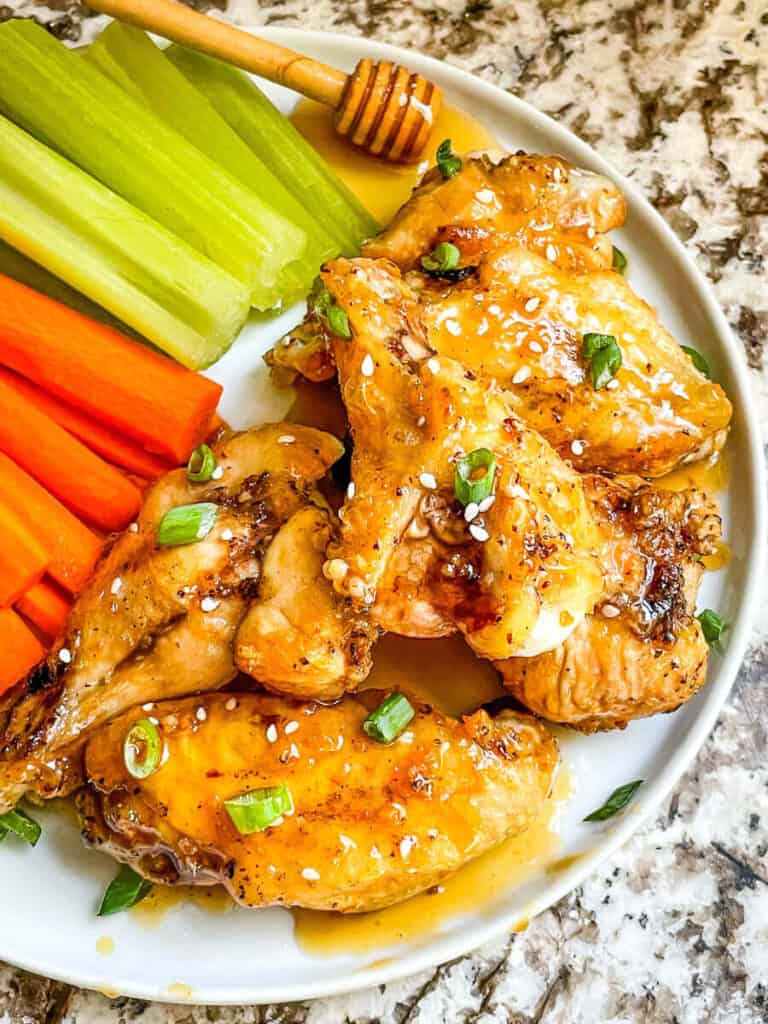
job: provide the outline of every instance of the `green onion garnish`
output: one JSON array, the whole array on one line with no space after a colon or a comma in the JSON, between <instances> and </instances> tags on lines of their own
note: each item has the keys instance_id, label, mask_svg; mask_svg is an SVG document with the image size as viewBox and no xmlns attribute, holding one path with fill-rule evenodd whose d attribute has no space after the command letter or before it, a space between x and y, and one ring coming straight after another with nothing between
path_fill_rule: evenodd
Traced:
<instances>
[{"instance_id":1,"label":"green onion garnish","mask_svg":"<svg viewBox=\"0 0 768 1024\"><path fill-rule=\"evenodd\" d=\"M154 772L160 763L163 745L157 726L148 719L139 719L131 728L126 736L123 746L123 753L125 766L130 775L137 779L145 779Z\"/></svg>"},{"instance_id":2,"label":"green onion garnish","mask_svg":"<svg viewBox=\"0 0 768 1024\"><path fill-rule=\"evenodd\" d=\"M415 715L415 710L406 697L400 693L392 693L363 721L363 729L368 736L378 742L388 744L394 741L403 731Z\"/></svg>"},{"instance_id":3,"label":"green onion garnish","mask_svg":"<svg viewBox=\"0 0 768 1024\"><path fill-rule=\"evenodd\" d=\"M309 306L333 334L345 340L350 340L352 336L347 314L336 302L332 294L318 278L308 299Z\"/></svg>"},{"instance_id":4,"label":"green onion garnish","mask_svg":"<svg viewBox=\"0 0 768 1024\"><path fill-rule=\"evenodd\" d=\"M215 456L211 448L206 444L201 444L191 453L187 466L187 476L190 481L195 482L206 482L210 480L218 464Z\"/></svg>"},{"instance_id":5,"label":"green onion garnish","mask_svg":"<svg viewBox=\"0 0 768 1024\"><path fill-rule=\"evenodd\" d=\"M460 259L460 250L454 244L447 242L440 242L432 251L430 255L421 257L421 264L422 268L428 271L439 271L437 272L452 270L458 266Z\"/></svg>"},{"instance_id":6,"label":"green onion garnish","mask_svg":"<svg viewBox=\"0 0 768 1024\"><path fill-rule=\"evenodd\" d=\"M149 892L153 884L139 875L127 865L123 865L107 888L98 911L98 916L104 916L116 913L131 908L142 900Z\"/></svg>"},{"instance_id":7,"label":"green onion garnish","mask_svg":"<svg viewBox=\"0 0 768 1024\"><path fill-rule=\"evenodd\" d=\"M619 248L614 245L612 252L612 264L613 268L623 275L626 276L628 261L626 256Z\"/></svg>"},{"instance_id":8,"label":"green onion garnish","mask_svg":"<svg viewBox=\"0 0 768 1024\"><path fill-rule=\"evenodd\" d=\"M462 167L462 162L460 157L452 151L451 143L451 139L445 139L439 145L436 152L436 160L437 166L443 178L447 179L458 174Z\"/></svg>"},{"instance_id":9,"label":"green onion garnish","mask_svg":"<svg viewBox=\"0 0 768 1024\"><path fill-rule=\"evenodd\" d=\"M16 809L5 813L0 818L1 839L9 831L32 846L35 846L39 839L42 831L41 826L23 811Z\"/></svg>"},{"instance_id":10,"label":"green onion garnish","mask_svg":"<svg viewBox=\"0 0 768 1024\"><path fill-rule=\"evenodd\" d=\"M613 791L604 804L584 818L584 822L602 821L612 817L628 805L644 780L635 780L624 785Z\"/></svg>"},{"instance_id":11,"label":"green onion garnish","mask_svg":"<svg viewBox=\"0 0 768 1024\"><path fill-rule=\"evenodd\" d=\"M279 822L283 815L293 813L293 801L288 787L282 784L276 787L266 787L245 792L223 802L228 814L240 834L246 835L263 830Z\"/></svg>"},{"instance_id":12,"label":"green onion garnish","mask_svg":"<svg viewBox=\"0 0 768 1024\"><path fill-rule=\"evenodd\" d=\"M218 509L217 504L206 502L180 506L170 509L163 517L158 527L156 536L157 544L161 546L177 546L189 544L204 539L212 529L217 516Z\"/></svg>"},{"instance_id":13,"label":"green onion garnish","mask_svg":"<svg viewBox=\"0 0 768 1024\"><path fill-rule=\"evenodd\" d=\"M485 448L480 448L471 452L458 461L456 465L454 480L454 489L456 497L464 507L471 503L479 503L489 496L492 492L496 468L494 453Z\"/></svg>"},{"instance_id":14,"label":"green onion garnish","mask_svg":"<svg viewBox=\"0 0 768 1024\"><path fill-rule=\"evenodd\" d=\"M597 390L604 388L615 376L622 364L622 355L616 339L613 335L590 333L583 336L582 356L584 361L589 362L593 387Z\"/></svg>"},{"instance_id":15,"label":"green onion garnish","mask_svg":"<svg viewBox=\"0 0 768 1024\"><path fill-rule=\"evenodd\" d=\"M708 379L711 379L711 374L709 366L705 358L695 349L689 346L681 345L682 350L688 355L696 369Z\"/></svg>"},{"instance_id":16,"label":"green onion garnish","mask_svg":"<svg viewBox=\"0 0 768 1024\"><path fill-rule=\"evenodd\" d=\"M722 635L728 627L727 624L719 614L713 610L709 609L705 609L697 618L701 626L704 637L708 645L714 648L720 652L723 650L722 639Z\"/></svg>"}]
</instances>

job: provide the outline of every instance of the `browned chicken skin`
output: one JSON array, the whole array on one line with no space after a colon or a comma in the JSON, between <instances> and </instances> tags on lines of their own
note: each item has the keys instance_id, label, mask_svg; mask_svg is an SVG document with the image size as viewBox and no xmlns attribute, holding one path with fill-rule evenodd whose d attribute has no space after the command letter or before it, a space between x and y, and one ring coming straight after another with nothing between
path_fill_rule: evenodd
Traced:
<instances>
[{"instance_id":1,"label":"browned chicken skin","mask_svg":"<svg viewBox=\"0 0 768 1024\"><path fill-rule=\"evenodd\" d=\"M222 478L201 485L188 482L184 469L169 473L150 489L135 529L124 532L113 545L72 610L64 636L48 659L5 699L0 715L0 810L10 809L27 790L48 797L71 791L80 781L80 748L89 730L135 704L225 685L236 675L232 644L250 599L256 596L263 551L283 522L314 496L322 501L314 485L343 451L337 439L311 428L295 427L290 436L283 425L270 425L225 439L215 447ZM156 545L156 531L163 514L172 507L202 501L218 505L216 524L206 538L194 544L163 548Z\"/></svg>"},{"instance_id":2,"label":"browned chicken skin","mask_svg":"<svg viewBox=\"0 0 768 1024\"><path fill-rule=\"evenodd\" d=\"M144 876L166 883L223 884L237 901L249 907L283 905L352 912L375 910L424 891L472 858L532 824L551 788L558 757L555 741L534 718L505 711L493 717L481 710L459 722L414 701L417 713L400 737L388 746L367 738L361 723L384 695L371 691L328 707L257 694L213 694L160 704L152 709L166 749L161 766L143 781L126 774L122 743L133 722L144 714L138 709L110 723L91 738L85 755L89 784L78 800L86 840L129 862ZM252 789L283 784L290 790L295 812L269 829L242 837L230 820L222 801Z\"/></svg>"},{"instance_id":3,"label":"browned chicken skin","mask_svg":"<svg viewBox=\"0 0 768 1024\"><path fill-rule=\"evenodd\" d=\"M708 648L694 614L697 590L703 570L699 558L712 554L720 537L720 520L715 504L698 490L664 491L635 478L611 480L592 475L585 478L602 535L601 558L604 574L604 594L596 610L556 649L533 659L515 658L496 663L506 685L525 706L548 720L574 725L585 732L621 727L630 719L674 710L690 698L705 682Z\"/></svg>"}]
</instances>

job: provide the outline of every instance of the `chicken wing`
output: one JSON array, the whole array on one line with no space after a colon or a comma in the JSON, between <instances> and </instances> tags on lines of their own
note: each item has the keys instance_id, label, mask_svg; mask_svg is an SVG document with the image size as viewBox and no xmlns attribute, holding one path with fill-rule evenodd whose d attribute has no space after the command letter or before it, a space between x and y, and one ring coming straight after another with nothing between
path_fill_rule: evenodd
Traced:
<instances>
[{"instance_id":1,"label":"chicken wing","mask_svg":"<svg viewBox=\"0 0 768 1024\"><path fill-rule=\"evenodd\" d=\"M340 593L375 607L380 586L395 587L391 566L420 512L449 542L450 552L436 564L431 603L443 617L457 625L480 656L533 655L559 644L593 606L601 587L600 568L591 550L597 541L580 479L539 436L516 418L494 384L481 384L455 360L430 358L424 346L420 305L392 263L360 259L335 261L324 268L323 280L348 319L351 337L334 339L334 355L353 440L352 487L339 515L342 521L340 542L330 544L326 573ZM488 502L466 513L453 494L457 459L478 449L488 449L495 458L495 492Z\"/></svg>"},{"instance_id":2,"label":"chicken wing","mask_svg":"<svg viewBox=\"0 0 768 1024\"><path fill-rule=\"evenodd\" d=\"M602 533L601 558L606 586L599 605L557 649L532 659L511 659L496 663L505 684L527 708L550 720L570 724L586 732L624 726L629 719L677 709L705 682L708 648L694 614L696 595L703 570L699 558L713 553L720 536L720 519L715 504L696 489L678 492L661 490L635 478L611 480L591 475L585 481Z\"/></svg>"},{"instance_id":3,"label":"chicken wing","mask_svg":"<svg viewBox=\"0 0 768 1024\"><path fill-rule=\"evenodd\" d=\"M184 470L173 471L157 482L148 494L137 524L118 538L74 606L63 637L52 654L4 702L0 714L0 811L10 808L28 790L45 797L66 793L78 784L82 743L88 731L134 704L226 685L236 673L233 657L234 636L259 579L262 551L284 521L315 495L314 483L343 452L337 439L311 428L270 425L225 439L215 447L222 476L205 484L190 483ZM217 505L216 523L205 539L184 546L159 547L156 530L163 515L173 507L203 501Z\"/></svg>"},{"instance_id":4,"label":"chicken wing","mask_svg":"<svg viewBox=\"0 0 768 1024\"><path fill-rule=\"evenodd\" d=\"M417 712L404 733L389 746L367 738L361 723L384 695L370 691L328 707L257 694L214 694L161 704L152 710L165 748L160 768L141 781L128 775L123 758L124 737L142 713L139 709L113 721L90 739L85 756L88 785L78 799L85 840L133 865L143 876L163 883L223 884L238 902L248 907L286 905L354 913L381 908L430 888L459 866L532 824L551 788L558 757L555 741L536 719L506 711L492 717L483 710L457 721L414 701ZM223 801L256 788L282 786L289 788L294 810L265 830L242 836L229 818Z\"/></svg>"},{"instance_id":5,"label":"chicken wing","mask_svg":"<svg viewBox=\"0 0 768 1024\"><path fill-rule=\"evenodd\" d=\"M370 648L378 633L368 614L356 612L350 600L335 593L322 571L326 550L333 534L331 511L315 506L308 506L294 514L280 530L264 555L258 596L251 604L236 636L236 663L241 670L281 693L295 697L334 700L366 678L371 668Z\"/></svg>"}]
</instances>

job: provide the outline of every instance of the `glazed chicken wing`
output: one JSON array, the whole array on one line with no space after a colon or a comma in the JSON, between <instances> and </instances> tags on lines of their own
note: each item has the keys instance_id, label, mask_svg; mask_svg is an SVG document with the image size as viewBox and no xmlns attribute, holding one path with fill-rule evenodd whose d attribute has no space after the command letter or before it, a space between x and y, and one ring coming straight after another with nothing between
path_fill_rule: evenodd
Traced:
<instances>
[{"instance_id":1,"label":"glazed chicken wing","mask_svg":"<svg viewBox=\"0 0 768 1024\"><path fill-rule=\"evenodd\" d=\"M580 479L539 436L516 418L495 386L479 382L455 360L430 358L424 344L420 305L391 262L359 259L335 261L324 269L323 280L348 319L351 337L334 339L335 360L354 444L351 490L339 514L342 521L340 541L331 544L325 571L339 593L383 610L386 592L396 586L400 549L421 531L422 521L437 523L450 551L435 564L430 599L438 614L460 628L477 654L491 659L510 654L533 655L559 644L592 607L600 591L600 570L592 551L596 538ZM495 490L490 499L466 513L453 494L457 460L479 448L491 451L495 460ZM385 613L387 628L394 623Z\"/></svg>"},{"instance_id":2,"label":"glazed chicken wing","mask_svg":"<svg viewBox=\"0 0 768 1024\"><path fill-rule=\"evenodd\" d=\"M395 903L439 883L449 873L505 839L526 829L536 818L551 787L557 762L556 742L536 719L505 711L494 717L481 710L459 722L414 701L417 713L403 733L389 746L367 738L361 723L384 695L373 691L327 706L256 694L212 694L158 705L153 711L165 747L160 767L143 781L128 776L122 755L125 735L142 713L139 709L110 723L91 738L86 751L87 787L78 799L85 839L129 863L145 877L164 883L223 884L238 902L249 907L285 905L346 912L368 911ZM251 790L282 785L289 788L294 811L263 831L241 836L229 817L223 801Z\"/></svg>"},{"instance_id":3,"label":"glazed chicken wing","mask_svg":"<svg viewBox=\"0 0 768 1024\"><path fill-rule=\"evenodd\" d=\"M695 489L678 492L661 490L636 478L610 480L597 476L587 476L586 483L602 534L601 557L606 588L597 609L557 649L532 659L515 658L497 663L505 684L524 705L549 720L571 724L586 732L624 726L630 719L673 710L688 700L705 681L708 649L694 611L703 568L699 559L712 554L720 537L720 518L712 501Z\"/></svg>"},{"instance_id":4,"label":"glazed chicken wing","mask_svg":"<svg viewBox=\"0 0 768 1024\"><path fill-rule=\"evenodd\" d=\"M0 811L10 808L28 790L47 797L67 792L79 783L80 747L89 730L135 704L226 685L236 673L232 642L259 580L262 550L284 522L314 495L314 483L342 453L337 439L311 428L295 427L290 435L278 424L235 435L215 446L222 477L204 484L192 484L181 469L161 477L148 494L136 526L118 538L74 606L63 637L52 654L5 700L0 713ZM217 505L215 525L203 540L182 546L162 547L157 544L157 528L165 512L174 507L203 501Z\"/></svg>"}]
</instances>

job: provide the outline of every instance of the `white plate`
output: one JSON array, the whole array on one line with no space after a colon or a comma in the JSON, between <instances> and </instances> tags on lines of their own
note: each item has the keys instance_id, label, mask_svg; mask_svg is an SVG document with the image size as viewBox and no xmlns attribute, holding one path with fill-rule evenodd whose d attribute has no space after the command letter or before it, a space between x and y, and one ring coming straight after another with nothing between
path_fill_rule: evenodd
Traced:
<instances>
[{"instance_id":1,"label":"white plate","mask_svg":"<svg viewBox=\"0 0 768 1024\"><path fill-rule=\"evenodd\" d=\"M129 913L100 920L94 914L101 891L114 873L114 863L105 856L84 850L71 819L43 811L44 838L34 851L6 841L0 851L0 958L39 973L82 986L151 999L198 1003L260 1003L317 997L389 981L462 954L552 904L580 882L631 834L672 788L707 736L729 691L745 649L756 604L765 533L761 449L742 354L706 284L672 232L632 186L583 143L553 121L513 97L448 65L369 40L295 30L259 30L260 34L349 70L362 55L399 61L441 84L450 102L482 121L507 148L562 154L577 165L601 172L618 182L628 200L628 224L616 239L630 259L632 285L658 309L662 320L678 339L703 351L735 406L733 429L729 443L730 485L723 501L727 538L734 553L726 569L706 575L700 603L719 610L732 625L724 658L713 654L707 688L677 713L633 723L626 731L588 737L568 735L562 744L577 790L562 813L560 857L583 854L568 872L548 875L541 870L509 891L500 893L491 907L444 923L440 932L413 946L331 958L310 958L294 944L292 915L279 909L213 915L190 905L176 907L151 928ZM240 427L282 415L286 399L271 391L260 357L300 315L297 308L268 324L250 326L210 374L226 386L223 415ZM581 825L581 819L616 785L634 778L646 779L631 812L603 827ZM284 110L290 109L297 97L283 90L269 89ZM115 942L111 956L99 955L96 942L106 935Z\"/></svg>"}]
</instances>

